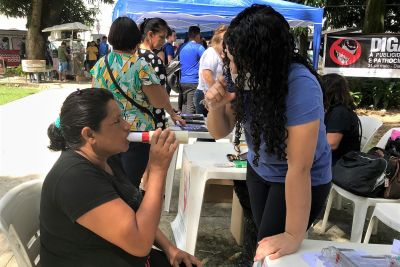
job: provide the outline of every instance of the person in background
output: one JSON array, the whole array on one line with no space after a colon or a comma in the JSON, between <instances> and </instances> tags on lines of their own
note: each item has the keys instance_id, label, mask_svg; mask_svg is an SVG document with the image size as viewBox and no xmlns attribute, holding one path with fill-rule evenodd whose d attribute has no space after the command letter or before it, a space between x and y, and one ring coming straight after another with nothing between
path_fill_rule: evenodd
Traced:
<instances>
[{"instance_id":1,"label":"person in background","mask_svg":"<svg viewBox=\"0 0 400 267\"><path fill-rule=\"evenodd\" d=\"M10 46L9 42L9 38L8 37L4 37L3 36L2 41L0 45L0 50L9 50Z\"/></svg>"},{"instance_id":2,"label":"person in background","mask_svg":"<svg viewBox=\"0 0 400 267\"><path fill-rule=\"evenodd\" d=\"M99 52L99 58L103 57L104 56L109 53L110 49L108 44L107 41L107 36L103 36L99 45L98 54Z\"/></svg>"},{"instance_id":3,"label":"person in background","mask_svg":"<svg viewBox=\"0 0 400 267\"><path fill-rule=\"evenodd\" d=\"M20 59L21 60L26 59L26 39L24 36L21 40L19 53Z\"/></svg>"},{"instance_id":4,"label":"person in background","mask_svg":"<svg viewBox=\"0 0 400 267\"><path fill-rule=\"evenodd\" d=\"M204 37L201 39L201 43L204 48L204 49L208 49L208 45L207 41Z\"/></svg>"},{"instance_id":5,"label":"person in background","mask_svg":"<svg viewBox=\"0 0 400 267\"><path fill-rule=\"evenodd\" d=\"M332 166L346 153L352 151L360 151L361 132L360 127L360 122L357 115L354 110L356 108L352 97L350 94L349 86L346 78L338 74L327 74L322 77L322 84L325 91L325 99L324 104L326 112L325 115L325 122L328 142L332 150Z\"/></svg>"},{"instance_id":6,"label":"person in background","mask_svg":"<svg viewBox=\"0 0 400 267\"><path fill-rule=\"evenodd\" d=\"M198 259L179 249L168 240L158 227L161 215L161 208L163 201L165 179L171 159L178 145L174 133L169 130L156 130L152 138L149 165L148 180L149 188L143 197L138 189L133 185L123 172L118 154L127 150L129 146L127 139L130 127L129 123L122 118L120 109L111 92L104 89L90 88L75 91L67 97L61 108L60 116L48 129L50 144L49 148L54 151L61 151L61 155L44 180L41 196L40 215L40 264L44 267L90 266L105 267L113 266L124 267L132 266L139 267L170 267L179 265L189 267L193 264L203 266ZM153 244L163 251L152 249Z\"/></svg>"},{"instance_id":7,"label":"person in background","mask_svg":"<svg viewBox=\"0 0 400 267\"><path fill-rule=\"evenodd\" d=\"M52 52L51 45L50 41L47 40L45 43L45 55L46 65L47 69L52 70L45 74L49 80L53 80L53 63Z\"/></svg>"},{"instance_id":8,"label":"person in background","mask_svg":"<svg viewBox=\"0 0 400 267\"><path fill-rule=\"evenodd\" d=\"M89 47L87 47L86 52L87 55L88 71L90 71L96 63L98 56L98 50L96 46L94 41L93 41L89 43Z\"/></svg>"},{"instance_id":9,"label":"person in background","mask_svg":"<svg viewBox=\"0 0 400 267\"><path fill-rule=\"evenodd\" d=\"M176 32L169 27L167 29L167 33L166 42L162 47L161 52L157 55L160 57L164 64L167 69L168 65L172 60L175 56L175 53L173 44L176 40ZM169 95L170 95L171 89L170 85L168 83L168 78L166 81L166 89Z\"/></svg>"},{"instance_id":10,"label":"person in background","mask_svg":"<svg viewBox=\"0 0 400 267\"><path fill-rule=\"evenodd\" d=\"M68 69L68 61L69 55L67 51L66 43L67 42L63 41L62 42L58 49L58 54L59 64L58 69L60 83L62 81L66 82L66 73Z\"/></svg>"},{"instance_id":11,"label":"person in background","mask_svg":"<svg viewBox=\"0 0 400 267\"><path fill-rule=\"evenodd\" d=\"M248 147L246 183L248 188L252 213L258 229L258 245L253 261L262 261L266 257L273 259L296 252L304 239L306 232L323 208L331 186L331 152L327 140L324 122L323 92L318 80L318 75L308 62L298 54L295 48L288 23L282 15L269 6L255 4L241 11L231 22L224 36L230 74L235 85L234 92L228 92L226 83L222 77L208 90L205 96L206 106L209 110L207 121L207 128L214 138L221 138L229 134L235 128L235 146L239 145L243 130Z\"/></svg>"},{"instance_id":12,"label":"person in background","mask_svg":"<svg viewBox=\"0 0 400 267\"><path fill-rule=\"evenodd\" d=\"M202 114L206 117L208 112L205 108L203 103L204 97L205 92L213 85L219 76L223 73L222 69L223 65L222 58L223 50L222 45L223 41L223 37L227 28L224 24L215 30L213 36L211 40L211 45L202 55L200 59L199 70L199 83L194 95L194 101L196 110L196 114Z\"/></svg>"},{"instance_id":13,"label":"person in background","mask_svg":"<svg viewBox=\"0 0 400 267\"><path fill-rule=\"evenodd\" d=\"M167 66L172 60L175 56L174 47L173 45L177 38L175 30L172 30L172 29L168 27L166 42L163 46L164 54L164 65Z\"/></svg>"},{"instance_id":14,"label":"person in background","mask_svg":"<svg viewBox=\"0 0 400 267\"><path fill-rule=\"evenodd\" d=\"M201 45L201 41L200 28L197 26L190 26L188 32L188 36L189 40L182 48L179 53L181 68L181 79L180 81L182 93L182 113L187 114L195 114L194 95L195 91L198 85L199 79L199 64L200 58L206 49Z\"/></svg>"},{"instance_id":15,"label":"person in background","mask_svg":"<svg viewBox=\"0 0 400 267\"><path fill-rule=\"evenodd\" d=\"M160 80L160 85L164 87L167 93L169 94L166 88L166 72L165 67L161 59L155 54L154 50L159 49L163 46L167 32L168 26L164 19L158 18L151 18L143 21L140 26L140 31L142 35L142 42L138 51L138 57L145 59L148 64L152 66ZM168 103L166 110L173 120L179 122L180 124L184 124L184 121L177 115L173 109L168 97ZM157 116L161 116L161 120L165 120L165 114L164 110L160 110L155 112ZM166 125L161 125L161 124L157 127L166 127Z\"/></svg>"},{"instance_id":16,"label":"person in background","mask_svg":"<svg viewBox=\"0 0 400 267\"><path fill-rule=\"evenodd\" d=\"M182 119L173 112L165 86L160 85L160 80L154 69L147 63L145 59L137 56L137 49L142 39L142 36L136 24L132 19L125 17L120 17L115 20L111 26L109 36L110 43L114 49L108 54L107 59L111 70L115 79L116 85L112 80L107 69L105 57L102 57L91 70L92 78L93 76L92 86L96 88L104 88L110 90L113 94L118 103L124 118L131 124L131 131L148 131L164 127L165 119L157 115L157 110L167 109L170 114L173 121L176 122ZM135 186L139 187L142 177L145 171L149 158L150 145L145 143L130 143L128 151L121 154L121 160L125 172ZM116 84L118 84L122 91L133 101L148 111L146 112L131 103L117 88Z\"/></svg>"}]
</instances>

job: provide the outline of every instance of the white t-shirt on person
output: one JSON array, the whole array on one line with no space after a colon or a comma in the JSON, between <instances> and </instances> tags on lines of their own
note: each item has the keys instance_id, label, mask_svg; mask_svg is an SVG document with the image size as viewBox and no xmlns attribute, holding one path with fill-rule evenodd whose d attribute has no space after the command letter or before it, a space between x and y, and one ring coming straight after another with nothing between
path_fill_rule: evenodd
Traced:
<instances>
[{"instance_id":1,"label":"white t-shirt on person","mask_svg":"<svg viewBox=\"0 0 400 267\"><path fill-rule=\"evenodd\" d=\"M222 75L222 70L223 64L221 59L217 52L213 47L209 47L203 54L200 59L199 72L199 83L197 89L200 90L205 91L209 90L207 84L202 76L202 71L204 70L208 70L212 71L213 75L213 79L216 80L218 76Z\"/></svg>"}]
</instances>

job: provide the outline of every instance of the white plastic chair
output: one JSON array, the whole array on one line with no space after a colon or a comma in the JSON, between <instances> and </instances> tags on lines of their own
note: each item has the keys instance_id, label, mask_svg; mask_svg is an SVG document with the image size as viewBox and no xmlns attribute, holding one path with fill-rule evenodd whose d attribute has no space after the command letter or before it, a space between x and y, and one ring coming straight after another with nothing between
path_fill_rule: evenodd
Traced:
<instances>
[{"instance_id":1,"label":"white plastic chair","mask_svg":"<svg viewBox=\"0 0 400 267\"><path fill-rule=\"evenodd\" d=\"M367 230L363 243L369 243L370 237L376 223L378 223L378 220L382 222L389 227L400 232L400 203L378 203L376 205L369 224Z\"/></svg>"},{"instance_id":2,"label":"white plastic chair","mask_svg":"<svg viewBox=\"0 0 400 267\"><path fill-rule=\"evenodd\" d=\"M353 217L353 221L350 239L351 242L361 242L364 225L367 213L369 207L374 207L378 203L400 203L400 200L395 200L380 198L370 198L358 196L349 192L346 190L332 183L332 187L328 199L322 223L321 230L323 232L325 232L328 219L330 211L334 198L341 196L353 202L354 210ZM377 145L379 147L384 148L385 145L393 129L399 129L397 128L391 129L383 135Z\"/></svg>"},{"instance_id":3,"label":"white plastic chair","mask_svg":"<svg viewBox=\"0 0 400 267\"><path fill-rule=\"evenodd\" d=\"M3 231L7 238L16 260L19 267L25 267L40 266L40 257L39 253L40 249L39 212L40 208L40 200L42 184L43 183L42 179L37 179L32 181L26 182L12 189L3 196L0 201L0 229Z\"/></svg>"},{"instance_id":4,"label":"white plastic chair","mask_svg":"<svg viewBox=\"0 0 400 267\"><path fill-rule=\"evenodd\" d=\"M400 131L400 127L398 128L392 128L390 129L385 133L377 144L376 147L379 147L384 149L389 138L390 137L393 130L397 130Z\"/></svg>"},{"instance_id":5,"label":"white plastic chair","mask_svg":"<svg viewBox=\"0 0 400 267\"><path fill-rule=\"evenodd\" d=\"M362 136L361 141L360 150L363 151L367 148L369 143L371 142L373 137L377 130L381 127L383 123L378 119L373 117L367 116L358 116L360 120L362 128Z\"/></svg>"},{"instance_id":6,"label":"white plastic chair","mask_svg":"<svg viewBox=\"0 0 400 267\"><path fill-rule=\"evenodd\" d=\"M328 199L322 223L321 230L323 233L325 232L327 223L333 200L338 194L347 199L353 202L354 211L353 212L353 220L350 237L350 242L356 242L360 243L362 239L362 235L364 227L365 220L367 215L368 208L373 207L378 203L400 203L400 200L395 200L380 198L369 198L355 195L336 185L332 183L332 187Z\"/></svg>"}]
</instances>

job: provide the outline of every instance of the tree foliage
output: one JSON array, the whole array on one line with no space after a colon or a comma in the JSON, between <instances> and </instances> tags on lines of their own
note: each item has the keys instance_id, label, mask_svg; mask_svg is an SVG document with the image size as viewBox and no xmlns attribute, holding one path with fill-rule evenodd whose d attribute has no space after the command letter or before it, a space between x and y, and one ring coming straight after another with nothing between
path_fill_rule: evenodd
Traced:
<instances>
[{"instance_id":1,"label":"tree foliage","mask_svg":"<svg viewBox=\"0 0 400 267\"><path fill-rule=\"evenodd\" d=\"M44 59L44 43L48 36L48 33L43 33L42 30L47 27L59 24L71 22L81 22L89 26L93 26L98 9L89 9L85 4L85 0L4 0L0 0L0 14L3 14L9 17L15 17L19 18L26 17L27 21L28 34L27 35L27 54L29 59ZM86 0L86 2L91 3L99 2L112 4L114 0Z\"/></svg>"},{"instance_id":2,"label":"tree foliage","mask_svg":"<svg viewBox=\"0 0 400 267\"><path fill-rule=\"evenodd\" d=\"M367 0L288 0L290 1L311 6L324 7L325 11L324 17L326 17L325 28L329 27L334 28L350 27L363 28L364 21L366 13ZM391 32L400 32L400 0L386 0L384 15L384 30ZM374 0L378 2L382 0ZM371 16L374 16L373 12Z\"/></svg>"},{"instance_id":3,"label":"tree foliage","mask_svg":"<svg viewBox=\"0 0 400 267\"><path fill-rule=\"evenodd\" d=\"M0 0L0 13L1 13L9 17L16 17L18 18L27 17L29 12L31 8L31 0Z\"/></svg>"},{"instance_id":4,"label":"tree foliage","mask_svg":"<svg viewBox=\"0 0 400 267\"><path fill-rule=\"evenodd\" d=\"M83 23L87 25L92 26L93 25L95 21L95 17L98 10L94 9L87 9L87 8L82 1L83 0L66 0L62 10L60 19L60 23L79 22Z\"/></svg>"},{"instance_id":5,"label":"tree foliage","mask_svg":"<svg viewBox=\"0 0 400 267\"><path fill-rule=\"evenodd\" d=\"M46 20L42 20L43 25L49 26L71 22L81 22L90 26L94 24L96 13L99 11L95 9L88 9L84 0L43 0L43 8L45 12L43 15L44 18L51 18L52 21L49 24ZM9 17L24 18L24 17L28 18L28 28L29 28L32 9L32 0L0 0L0 14L3 14ZM99 2L112 4L114 0L89 0L90 3ZM57 13L54 19L49 15L53 13Z\"/></svg>"}]
</instances>

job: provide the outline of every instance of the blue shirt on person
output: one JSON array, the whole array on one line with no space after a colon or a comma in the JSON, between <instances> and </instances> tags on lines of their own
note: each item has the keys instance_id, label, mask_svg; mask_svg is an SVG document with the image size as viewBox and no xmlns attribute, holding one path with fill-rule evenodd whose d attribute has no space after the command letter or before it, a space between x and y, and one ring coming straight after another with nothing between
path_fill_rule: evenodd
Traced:
<instances>
[{"instance_id":1,"label":"blue shirt on person","mask_svg":"<svg viewBox=\"0 0 400 267\"><path fill-rule=\"evenodd\" d=\"M107 42L102 41L99 45L99 57L103 57L104 56L108 53L109 48L109 44L108 46Z\"/></svg>"},{"instance_id":2,"label":"blue shirt on person","mask_svg":"<svg viewBox=\"0 0 400 267\"><path fill-rule=\"evenodd\" d=\"M203 46L199 44L194 41L190 41L180 50L179 55L180 62L181 66L181 83L198 84L199 76L198 77L199 67L199 61L201 57L205 50Z\"/></svg>"},{"instance_id":3,"label":"blue shirt on person","mask_svg":"<svg viewBox=\"0 0 400 267\"><path fill-rule=\"evenodd\" d=\"M168 56L172 56L170 57L174 58L174 48L171 43L167 43L169 42L165 43L163 47L165 58L165 65L169 65Z\"/></svg>"},{"instance_id":4,"label":"blue shirt on person","mask_svg":"<svg viewBox=\"0 0 400 267\"><path fill-rule=\"evenodd\" d=\"M286 98L286 112L287 122L286 126L294 126L308 123L318 119L320 121L317 144L311 171L311 182L312 186L316 186L326 184L331 181L331 149L327 141L325 124L324 123L324 115L323 96L321 88L315 76L302 64L292 63L289 69L288 86L288 94ZM247 108L246 113L247 121L244 126L246 140L249 148L248 155L248 161L259 176L267 181L272 182L284 183L288 167L287 160L280 160L274 155L270 155L265 152L266 145L261 136L261 145L259 151L260 158L257 167L252 163L255 155L253 148L252 139L250 132L250 124L251 116L248 116L250 110ZM249 107L250 103L247 103L245 107Z\"/></svg>"}]
</instances>

